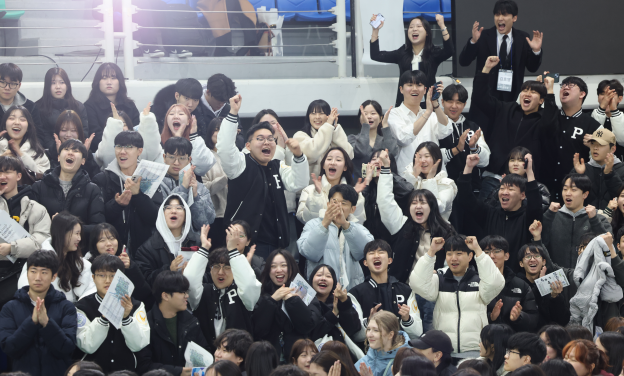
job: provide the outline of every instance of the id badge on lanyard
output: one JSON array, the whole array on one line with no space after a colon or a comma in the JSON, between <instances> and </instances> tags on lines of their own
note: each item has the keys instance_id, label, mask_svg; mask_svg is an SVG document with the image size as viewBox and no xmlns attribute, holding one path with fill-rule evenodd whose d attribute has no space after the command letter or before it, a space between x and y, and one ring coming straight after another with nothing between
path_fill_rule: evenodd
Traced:
<instances>
[{"instance_id":1,"label":"id badge on lanyard","mask_svg":"<svg viewBox=\"0 0 624 376\"><path fill-rule=\"evenodd\" d=\"M506 70L500 69L498 74L497 89L499 91L511 92L512 90L513 71L511 70Z\"/></svg>"}]
</instances>

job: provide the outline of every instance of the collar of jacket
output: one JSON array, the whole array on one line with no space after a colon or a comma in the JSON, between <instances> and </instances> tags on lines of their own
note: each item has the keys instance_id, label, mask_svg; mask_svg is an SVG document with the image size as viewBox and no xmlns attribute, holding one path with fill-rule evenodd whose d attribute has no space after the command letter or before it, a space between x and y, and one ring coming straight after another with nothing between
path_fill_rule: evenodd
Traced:
<instances>
[{"instance_id":1,"label":"collar of jacket","mask_svg":"<svg viewBox=\"0 0 624 376\"><path fill-rule=\"evenodd\" d=\"M588 163L590 166L602 169L604 169L604 168L606 164L602 166L600 165L590 156L590 160ZM618 157L614 155L614 166L617 164L621 163L621 161Z\"/></svg>"},{"instance_id":2,"label":"collar of jacket","mask_svg":"<svg viewBox=\"0 0 624 376\"><path fill-rule=\"evenodd\" d=\"M332 188L331 184L327 179L325 174L323 172L322 177L322 189L323 193L327 193L328 194L330 189ZM346 178L343 176L341 176L340 183L341 184L347 184Z\"/></svg>"},{"instance_id":3,"label":"collar of jacket","mask_svg":"<svg viewBox=\"0 0 624 376\"><path fill-rule=\"evenodd\" d=\"M581 108L580 110L571 116L571 117L576 118L576 117L580 117L583 112ZM564 110L562 108L561 110L561 114L562 116L566 116L567 118L567 116Z\"/></svg>"},{"instance_id":4,"label":"collar of jacket","mask_svg":"<svg viewBox=\"0 0 624 376\"><path fill-rule=\"evenodd\" d=\"M461 280L458 282L460 283L471 278L478 273L476 271L472 266L469 266ZM456 280L449 267L447 269L443 276L444 278L452 281L456 281ZM427 257L426 255L423 257Z\"/></svg>"},{"instance_id":5,"label":"collar of jacket","mask_svg":"<svg viewBox=\"0 0 624 376\"><path fill-rule=\"evenodd\" d=\"M49 307L51 303L56 303L63 300L66 300L65 294L60 291L56 290L51 284L45 296L45 301L46 307ZM25 304L31 304L31 299L28 293L29 289L29 285L26 285L16 291L14 295L15 299Z\"/></svg>"},{"instance_id":6,"label":"collar of jacket","mask_svg":"<svg viewBox=\"0 0 624 376\"><path fill-rule=\"evenodd\" d=\"M574 218L578 217L587 213L584 207L575 213L574 213L564 205L559 209L558 213L559 212L561 212L566 214Z\"/></svg>"},{"instance_id":7,"label":"collar of jacket","mask_svg":"<svg viewBox=\"0 0 624 376\"><path fill-rule=\"evenodd\" d=\"M151 314L155 323L157 327L157 332L163 339L168 340L173 343L171 340L171 337L167 328L165 319L157 303L155 303L148 315ZM183 332L187 327L193 316L188 310L184 310L177 313L176 317L177 319L177 328L178 344L180 344Z\"/></svg>"},{"instance_id":8,"label":"collar of jacket","mask_svg":"<svg viewBox=\"0 0 624 376\"><path fill-rule=\"evenodd\" d=\"M505 279L505 284L506 284L513 279L516 275L510 267L506 266L505 266L503 270L503 275Z\"/></svg>"},{"instance_id":9,"label":"collar of jacket","mask_svg":"<svg viewBox=\"0 0 624 376\"><path fill-rule=\"evenodd\" d=\"M45 173L43 178L44 182L48 185L60 185L60 177L61 167L57 166L55 169L49 170ZM76 187L80 185L84 185L90 182L90 179L87 172L83 169L79 169L76 173L72 179L71 184L72 188Z\"/></svg>"},{"instance_id":10,"label":"collar of jacket","mask_svg":"<svg viewBox=\"0 0 624 376\"><path fill-rule=\"evenodd\" d=\"M375 280L370 275L366 278L365 282L367 282L374 288L378 288L379 286ZM390 275L388 275L387 281L387 285L392 285L398 282L398 281L394 276Z\"/></svg>"},{"instance_id":11,"label":"collar of jacket","mask_svg":"<svg viewBox=\"0 0 624 376\"><path fill-rule=\"evenodd\" d=\"M524 199L521 206L518 210L514 211L508 211L503 209L500 205L500 200L497 206L500 211L506 216L509 218L514 218L518 217L522 215L526 212L527 201Z\"/></svg>"}]
</instances>

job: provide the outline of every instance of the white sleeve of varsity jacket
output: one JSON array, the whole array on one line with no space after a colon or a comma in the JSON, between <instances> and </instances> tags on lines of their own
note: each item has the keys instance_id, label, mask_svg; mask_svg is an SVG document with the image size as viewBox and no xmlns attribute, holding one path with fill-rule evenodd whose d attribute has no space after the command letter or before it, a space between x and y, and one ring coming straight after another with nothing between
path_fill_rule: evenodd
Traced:
<instances>
[{"instance_id":1,"label":"white sleeve of varsity jacket","mask_svg":"<svg viewBox=\"0 0 624 376\"><path fill-rule=\"evenodd\" d=\"M107 337L110 325L108 321L99 317L93 321L90 321L87 317L85 313L78 309L77 310L77 323L76 346L82 351L87 354L92 354L98 350L98 349Z\"/></svg>"},{"instance_id":2,"label":"white sleeve of varsity jacket","mask_svg":"<svg viewBox=\"0 0 624 376\"><path fill-rule=\"evenodd\" d=\"M434 268L436 257L432 257L427 253L421 257L420 257L410 275L409 280L409 284L414 293L429 301L434 302L437 300L439 291L439 277L437 273L434 273Z\"/></svg>"},{"instance_id":3,"label":"white sleeve of varsity jacket","mask_svg":"<svg viewBox=\"0 0 624 376\"><path fill-rule=\"evenodd\" d=\"M282 161L280 165L280 175L286 191L295 192L307 187L310 179L309 164L304 153L299 157L293 156L291 167L287 165Z\"/></svg>"},{"instance_id":4,"label":"white sleeve of varsity jacket","mask_svg":"<svg viewBox=\"0 0 624 376\"><path fill-rule=\"evenodd\" d=\"M222 123L217 139L217 145L216 143L217 153L221 160L221 166L227 177L231 180L236 178L242 174L246 167L245 155L237 149L235 142L238 128L238 116L228 114Z\"/></svg>"},{"instance_id":5,"label":"white sleeve of varsity jacket","mask_svg":"<svg viewBox=\"0 0 624 376\"><path fill-rule=\"evenodd\" d=\"M139 307L132 316L122 320L122 325L121 330L128 348L133 352L137 352L141 350L150 343L150 327L147 320L145 307L142 302Z\"/></svg>"},{"instance_id":6,"label":"white sleeve of varsity jacket","mask_svg":"<svg viewBox=\"0 0 624 376\"><path fill-rule=\"evenodd\" d=\"M143 151L141 155L142 159L144 159L158 163L164 163L163 155L164 153L161 144L161 138L157 121L155 115L150 112L146 117L141 111L140 116L140 121L137 130L142 137L144 144Z\"/></svg>"},{"instance_id":7,"label":"white sleeve of varsity jacket","mask_svg":"<svg viewBox=\"0 0 624 376\"><path fill-rule=\"evenodd\" d=\"M359 332L355 333L352 337L353 341L358 342L362 342L365 340L366 336L367 318L364 318L361 306L357 300L352 294L348 293L354 308L358 315L358 317L361 323L361 328Z\"/></svg>"},{"instance_id":8,"label":"white sleeve of varsity jacket","mask_svg":"<svg viewBox=\"0 0 624 376\"><path fill-rule=\"evenodd\" d=\"M410 295L407 303L409 307L410 311L410 319L407 323L400 319L401 328L409 335L410 339L414 339L418 338L422 335L423 331L423 327L422 322L420 315L414 293L413 291Z\"/></svg>"},{"instance_id":9,"label":"white sleeve of varsity jacket","mask_svg":"<svg viewBox=\"0 0 624 376\"><path fill-rule=\"evenodd\" d=\"M480 160L476 167L483 168L488 167L491 153L489 146L485 140L483 133L477 141L477 149L474 153L479 155ZM473 153L471 150L471 154Z\"/></svg>"},{"instance_id":10,"label":"white sleeve of varsity jacket","mask_svg":"<svg viewBox=\"0 0 624 376\"><path fill-rule=\"evenodd\" d=\"M617 109L611 113L611 120L612 130L616 138L616 143L624 146L624 115ZM604 126L607 117L605 111L599 107L593 110L592 117L597 121L603 126Z\"/></svg>"},{"instance_id":11,"label":"white sleeve of varsity jacket","mask_svg":"<svg viewBox=\"0 0 624 376\"><path fill-rule=\"evenodd\" d=\"M484 305L487 305L502 291L505 286L505 280L503 274L498 269L491 258L483 252L480 256L474 258L477 265L477 270L480 278L479 287L479 294Z\"/></svg>"},{"instance_id":12,"label":"white sleeve of varsity jacket","mask_svg":"<svg viewBox=\"0 0 624 376\"><path fill-rule=\"evenodd\" d=\"M191 151L192 162L196 167L194 172L200 176L205 175L212 167L216 162L215 158L213 154L208 148L205 143L204 139L196 133L190 135L190 139L192 146L192 153Z\"/></svg>"},{"instance_id":13,"label":"white sleeve of varsity jacket","mask_svg":"<svg viewBox=\"0 0 624 376\"><path fill-rule=\"evenodd\" d=\"M407 220L407 217L402 214L402 211L394 199L393 188L393 176L389 168L382 168L378 181L377 199L377 204L382 222L386 227L391 235L397 234Z\"/></svg>"},{"instance_id":14,"label":"white sleeve of varsity jacket","mask_svg":"<svg viewBox=\"0 0 624 376\"><path fill-rule=\"evenodd\" d=\"M189 280L189 297L188 301L191 309L193 312L198 307L202 296L204 287L202 281L208 262L208 250L202 247L192 255L192 256L182 274Z\"/></svg>"},{"instance_id":15,"label":"white sleeve of varsity jacket","mask_svg":"<svg viewBox=\"0 0 624 376\"><path fill-rule=\"evenodd\" d=\"M233 275L233 279L237 287L237 294L249 312L252 312L261 294L261 283L255 278L255 274L250 264L247 260L245 256L235 249L230 251L229 250L230 264Z\"/></svg>"}]
</instances>

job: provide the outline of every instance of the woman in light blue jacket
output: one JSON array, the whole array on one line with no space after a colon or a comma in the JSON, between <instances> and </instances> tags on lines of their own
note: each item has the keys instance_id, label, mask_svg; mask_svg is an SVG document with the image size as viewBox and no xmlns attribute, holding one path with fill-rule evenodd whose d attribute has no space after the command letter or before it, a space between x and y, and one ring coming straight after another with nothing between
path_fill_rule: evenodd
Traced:
<instances>
[{"instance_id":1,"label":"woman in light blue jacket","mask_svg":"<svg viewBox=\"0 0 624 376\"><path fill-rule=\"evenodd\" d=\"M356 369L360 371L360 374L368 374L372 372L373 376L392 376L392 366L396 355L399 349L405 347L410 347L408 343L409 337L406 333L400 330L399 324L397 318L393 313L386 311L378 311L370 317L366 331L366 341L369 347L367 354L355 364ZM365 372L366 366L370 372Z\"/></svg>"}]
</instances>

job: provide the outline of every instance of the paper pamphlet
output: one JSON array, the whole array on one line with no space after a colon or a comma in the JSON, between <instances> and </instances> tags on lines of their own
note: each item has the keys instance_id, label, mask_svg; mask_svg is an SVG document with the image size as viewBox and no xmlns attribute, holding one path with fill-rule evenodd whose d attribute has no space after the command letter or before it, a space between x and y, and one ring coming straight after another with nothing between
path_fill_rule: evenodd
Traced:
<instances>
[{"instance_id":1,"label":"paper pamphlet","mask_svg":"<svg viewBox=\"0 0 624 376\"><path fill-rule=\"evenodd\" d=\"M180 265L180 268L182 268L183 264L189 262L192 256L195 252L193 251L181 251L180 250L179 255L182 255L184 260L183 261Z\"/></svg>"},{"instance_id":2,"label":"paper pamphlet","mask_svg":"<svg viewBox=\"0 0 624 376\"><path fill-rule=\"evenodd\" d=\"M564 272L562 269L559 269L554 272L546 275L545 276L535 280L535 282L540 292L541 296L544 296L552 292L551 286L550 286L552 282L559 281L562 283L563 287L566 287L570 285Z\"/></svg>"},{"instance_id":3,"label":"paper pamphlet","mask_svg":"<svg viewBox=\"0 0 624 376\"><path fill-rule=\"evenodd\" d=\"M30 234L14 219L6 212L4 210L0 210L0 243L11 243L14 241L25 238L30 237ZM10 255L6 256L6 258L15 264L16 258Z\"/></svg>"},{"instance_id":4,"label":"paper pamphlet","mask_svg":"<svg viewBox=\"0 0 624 376\"><path fill-rule=\"evenodd\" d=\"M186 363L184 367L207 367L211 365L214 361L213 355L206 350L191 340L187 345L184 355ZM196 373L191 373L194 375Z\"/></svg>"},{"instance_id":5,"label":"paper pamphlet","mask_svg":"<svg viewBox=\"0 0 624 376\"><path fill-rule=\"evenodd\" d=\"M183 182L184 174L191 169L191 163L190 163L181 170L180 169L178 180L181 184L182 180ZM192 192L192 188L189 187L189 192L187 200L187 205L190 207L194 202L194 197ZM202 182L198 182L199 185Z\"/></svg>"},{"instance_id":6,"label":"paper pamphlet","mask_svg":"<svg viewBox=\"0 0 624 376\"><path fill-rule=\"evenodd\" d=\"M309 305L312 300L316 295L316 291L309 284L299 273L290 284L289 288L295 288L294 293L301 298L306 305ZM290 319L290 317L288 313L285 308L285 300L282 305L282 309Z\"/></svg>"},{"instance_id":7,"label":"paper pamphlet","mask_svg":"<svg viewBox=\"0 0 624 376\"><path fill-rule=\"evenodd\" d=\"M145 160L141 160L133 176L141 176L141 180L140 187L141 191L151 198L157 190L168 170L169 166L165 164Z\"/></svg>"},{"instance_id":8,"label":"paper pamphlet","mask_svg":"<svg viewBox=\"0 0 624 376\"><path fill-rule=\"evenodd\" d=\"M131 296L134 289L133 283L118 269L98 310L114 327L118 329L121 328L123 317L124 309L121 303L121 299L126 295Z\"/></svg>"}]
</instances>

